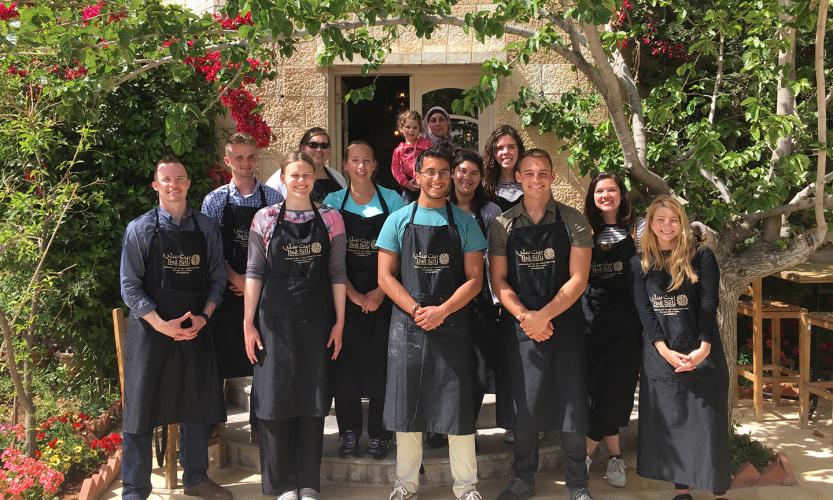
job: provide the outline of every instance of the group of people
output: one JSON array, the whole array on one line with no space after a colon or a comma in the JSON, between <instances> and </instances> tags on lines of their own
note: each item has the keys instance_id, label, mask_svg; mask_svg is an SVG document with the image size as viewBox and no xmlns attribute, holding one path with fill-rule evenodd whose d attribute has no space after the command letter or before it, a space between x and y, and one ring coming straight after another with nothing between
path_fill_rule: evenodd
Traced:
<instances>
[{"instance_id":1,"label":"group of people","mask_svg":"<svg viewBox=\"0 0 833 500\"><path fill-rule=\"evenodd\" d=\"M587 500L590 459L602 441L608 453L607 481L623 488L627 479L619 445L619 428L627 425L640 383L637 474L674 483L677 500L692 499L688 488L705 489L722 499L729 487L727 400L728 380L716 319L719 271L712 251L695 247L684 208L670 196L655 198L643 219L632 211L624 181L614 173L602 173L591 180L583 213L552 198L554 171L550 154L539 148L526 149L518 130L504 124L489 135L483 155L454 146L449 130L449 115L434 107L424 117L412 110L399 116L404 142L395 150L391 168L402 189L400 193L374 183L377 161L371 144L356 140L346 148L341 174L328 166L330 139L325 129L312 128L302 136L298 151L286 154L277 173L263 185L255 178L258 150L250 136L234 134L224 148L233 180L206 195L201 214L189 208L186 197L190 182L182 162L170 156L157 162L152 185L159 195L159 205L128 224L122 245L121 293L131 312L125 349L123 499L144 499L150 495L151 435L154 426L181 422L180 453L185 494L216 500L233 496L207 477L207 443L213 424L226 420L221 387L225 378L253 375L250 418L260 451L263 494L283 500L319 499L324 418L335 401L343 457L358 457L364 427L368 432L366 454L381 460L396 442L396 478L390 500L415 499L418 491L423 445L448 445L455 499L478 500L475 422L485 393L495 391L497 423L513 444L512 478L497 500L525 499L534 495L541 433L558 432L570 499ZM369 398L368 421L363 423L362 398Z\"/></svg>"}]
</instances>

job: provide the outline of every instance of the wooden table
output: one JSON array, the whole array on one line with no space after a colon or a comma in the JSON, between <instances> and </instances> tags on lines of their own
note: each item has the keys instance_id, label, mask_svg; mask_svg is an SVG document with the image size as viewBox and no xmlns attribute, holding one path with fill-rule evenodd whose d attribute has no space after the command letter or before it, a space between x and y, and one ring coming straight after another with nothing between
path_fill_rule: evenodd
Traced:
<instances>
[{"instance_id":1,"label":"wooden table","mask_svg":"<svg viewBox=\"0 0 833 500\"><path fill-rule=\"evenodd\" d=\"M805 262L794 267L782 270L771 275L771 276L802 284L833 284L833 262Z\"/></svg>"},{"instance_id":2,"label":"wooden table","mask_svg":"<svg viewBox=\"0 0 833 500\"><path fill-rule=\"evenodd\" d=\"M822 284L833 284L833 262L815 262L810 261L772 274L773 277L777 277L792 282L800 284L813 284L813 299L815 311L819 311L821 306L819 288ZM805 348L808 352L800 352L801 357L808 355L810 359L810 379L816 380L818 372L818 365L817 358L813 358L811 353L817 353L817 335L810 334L810 345ZM817 395L811 395L811 407L806 413L809 420L817 409L818 399Z\"/></svg>"}]
</instances>

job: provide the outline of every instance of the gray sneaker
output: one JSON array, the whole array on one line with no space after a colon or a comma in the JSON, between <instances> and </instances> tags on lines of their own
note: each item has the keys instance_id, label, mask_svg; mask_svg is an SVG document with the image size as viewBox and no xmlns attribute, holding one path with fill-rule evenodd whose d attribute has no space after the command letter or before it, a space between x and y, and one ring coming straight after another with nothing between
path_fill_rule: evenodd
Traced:
<instances>
[{"instance_id":1,"label":"gray sneaker","mask_svg":"<svg viewBox=\"0 0 833 500\"><path fill-rule=\"evenodd\" d=\"M483 500L483 498L479 492L475 489L468 491L461 496L456 498L458 499L456 500Z\"/></svg>"},{"instance_id":2,"label":"gray sneaker","mask_svg":"<svg viewBox=\"0 0 833 500\"><path fill-rule=\"evenodd\" d=\"M298 490L299 496L299 500L320 500L320 496L319 492L311 488L302 488Z\"/></svg>"},{"instance_id":3,"label":"gray sneaker","mask_svg":"<svg viewBox=\"0 0 833 500\"><path fill-rule=\"evenodd\" d=\"M289 490L279 495L278 494L277 500L298 500L298 495L296 490Z\"/></svg>"},{"instance_id":4,"label":"gray sneaker","mask_svg":"<svg viewBox=\"0 0 833 500\"><path fill-rule=\"evenodd\" d=\"M593 500L593 499L588 488L578 488L570 491L570 496L571 500Z\"/></svg>"},{"instance_id":5,"label":"gray sneaker","mask_svg":"<svg viewBox=\"0 0 833 500\"><path fill-rule=\"evenodd\" d=\"M392 492L391 492L389 496L389 500L415 500L419 497L417 493L408 491L403 485L396 485Z\"/></svg>"},{"instance_id":6,"label":"gray sneaker","mask_svg":"<svg viewBox=\"0 0 833 500\"><path fill-rule=\"evenodd\" d=\"M622 488L626 486L626 466L624 462L621 458L611 457L608 462L606 476L607 481L611 486Z\"/></svg>"}]
</instances>

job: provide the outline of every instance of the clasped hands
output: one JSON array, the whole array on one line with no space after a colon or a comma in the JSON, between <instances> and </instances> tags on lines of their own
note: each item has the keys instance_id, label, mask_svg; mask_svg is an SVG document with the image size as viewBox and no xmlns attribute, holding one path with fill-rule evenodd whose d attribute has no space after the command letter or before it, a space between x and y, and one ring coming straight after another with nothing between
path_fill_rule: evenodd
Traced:
<instances>
[{"instance_id":1,"label":"clasped hands","mask_svg":"<svg viewBox=\"0 0 833 500\"><path fill-rule=\"evenodd\" d=\"M520 323L521 328L528 337L535 341L540 342L548 340L554 333L554 327L551 320L539 310L528 310L517 315L516 318Z\"/></svg>"},{"instance_id":2,"label":"clasped hands","mask_svg":"<svg viewBox=\"0 0 833 500\"><path fill-rule=\"evenodd\" d=\"M655 342L655 346L662 357L675 369L675 373L681 373L695 370L705 359L710 354L710 344L703 342L700 347L692 351L688 354L683 354L669 348L663 339Z\"/></svg>"},{"instance_id":3,"label":"clasped hands","mask_svg":"<svg viewBox=\"0 0 833 500\"><path fill-rule=\"evenodd\" d=\"M188 311L180 317L162 322L156 330L176 341L194 340L202 328L207 324L207 320L202 316L198 315ZM191 320L191 327L182 327L182 323L189 319Z\"/></svg>"},{"instance_id":4,"label":"clasped hands","mask_svg":"<svg viewBox=\"0 0 833 500\"><path fill-rule=\"evenodd\" d=\"M442 306L418 306L413 313L413 317L415 322L418 327L425 331L430 331L435 329L441 325L445 320L447 318L448 314Z\"/></svg>"}]
</instances>

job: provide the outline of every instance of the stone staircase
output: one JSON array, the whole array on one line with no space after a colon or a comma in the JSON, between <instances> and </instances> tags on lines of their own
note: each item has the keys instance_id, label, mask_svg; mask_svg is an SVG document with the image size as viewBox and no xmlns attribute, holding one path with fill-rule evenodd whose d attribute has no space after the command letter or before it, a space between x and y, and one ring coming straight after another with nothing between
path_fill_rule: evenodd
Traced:
<instances>
[{"instance_id":1,"label":"stone staircase","mask_svg":"<svg viewBox=\"0 0 833 500\"><path fill-rule=\"evenodd\" d=\"M338 455L339 440L335 413L332 409L325 421L321 474L322 481L359 483L378 485L392 485L395 477L395 463L396 451L394 446L384 460L377 460L367 457L342 459ZM260 467L258 445L250 442L249 407L250 377L228 380L226 397L228 408L226 464L259 473ZM486 395L477 423L478 473L480 479L487 479L507 477L511 476L512 445L503 442L504 430L495 427L495 395ZM423 463L425 471L421 478L421 484L452 484L447 447L436 449L424 448ZM557 433L549 433L542 441L540 449L540 470L554 470L560 463L560 451ZM635 447L636 422L634 414L627 430L622 432L622 448ZM365 433L360 444L360 450L366 449L367 437ZM364 406L366 423L367 402Z\"/></svg>"}]
</instances>

